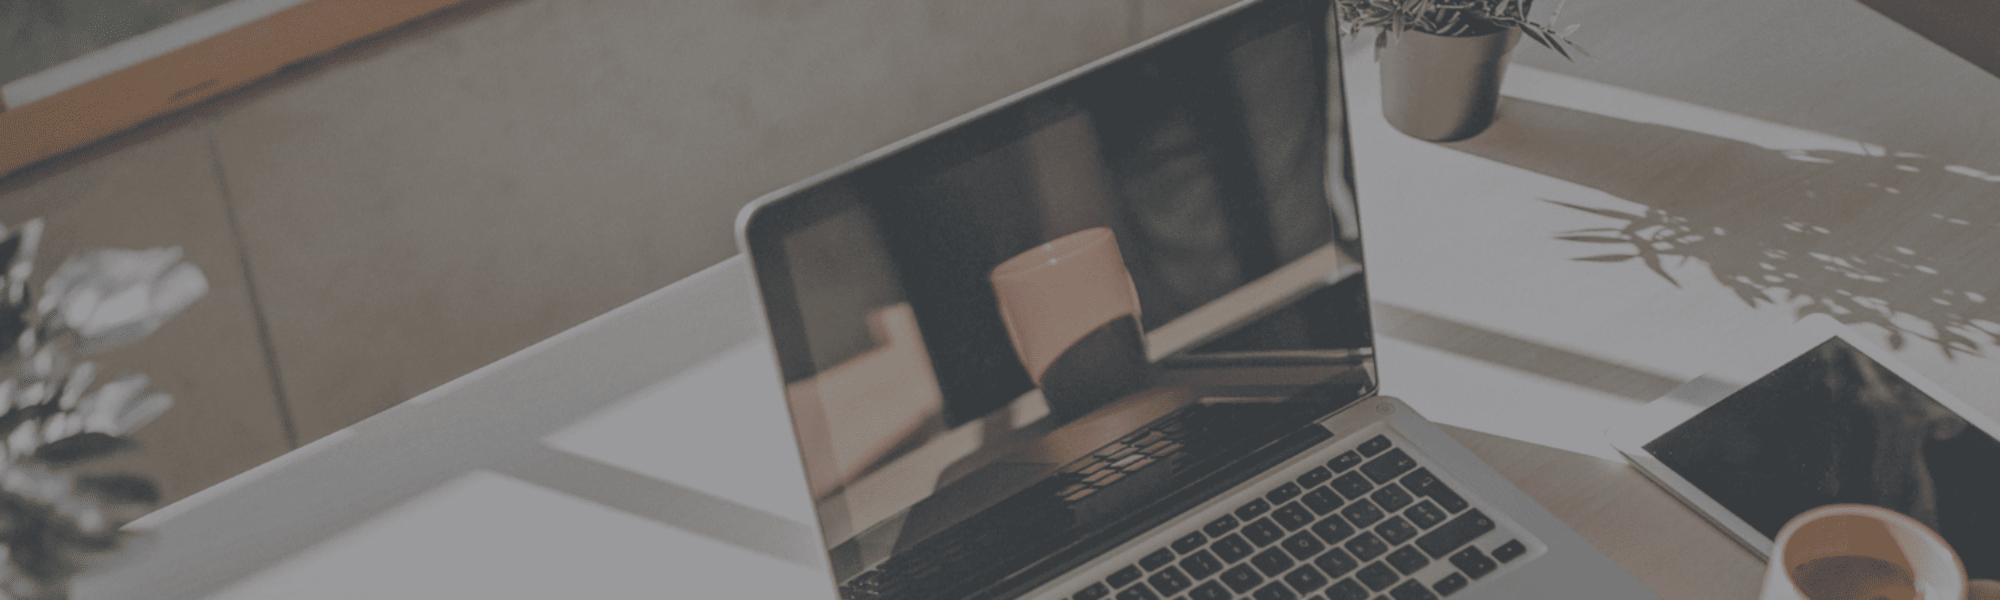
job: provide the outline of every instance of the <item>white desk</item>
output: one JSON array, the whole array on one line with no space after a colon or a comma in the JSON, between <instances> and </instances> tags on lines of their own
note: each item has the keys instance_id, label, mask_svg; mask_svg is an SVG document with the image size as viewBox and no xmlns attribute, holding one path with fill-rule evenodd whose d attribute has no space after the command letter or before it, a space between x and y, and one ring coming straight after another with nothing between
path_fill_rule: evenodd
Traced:
<instances>
[{"instance_id":1,"label":"white desk","mask_svg":"<svg viewBox=\"0 0 2000 600\"><path fill-rule=\"evenodd\" d=\"M1523 45L1523 60L1590 78L1516 65L1500 124L1478 139L1442 147L1401 137L1380 121L1372 60L1352 52L1348 76L1383 387L1441 423L1643 581L1668 598L1752 598L1761 563L1621 463L1599 436L1605 427L1713 363L1716 353L1781 331L1800 306L1819 302L1907 330L1899 356L1976 405L2000 415L1994 336L2000 324L2000 146L2000 83L1858 5L1813 1L1803 24L1827 34L1765 43L1758 28L1800 15L1727 5L1719 0L1675 0L1677 18L1647 12L1646 2L1606 2L1655 21L1576 66L1550 64ZM134 598L830 598L800 471L740 256L165 509L136 524L156 533L153 543L75 588L79 600ZM1685 229L1656 242L1664 263L1579 261L1579 257L1633 252L1633 244L1611 240L1632 218L1631 235ZM1847 71L1828 73L1742 63L1778 48L1792 56L1839 52ZM1717 50L1670 40L1675 23L1705 18L1737 40ZM1963 337L1963 348L1943 352L1938 324ZM1643 54L1681 47L1673 61ZM1890 330L1863 324L1878 340Z\"/></svg>"}]
</instances>

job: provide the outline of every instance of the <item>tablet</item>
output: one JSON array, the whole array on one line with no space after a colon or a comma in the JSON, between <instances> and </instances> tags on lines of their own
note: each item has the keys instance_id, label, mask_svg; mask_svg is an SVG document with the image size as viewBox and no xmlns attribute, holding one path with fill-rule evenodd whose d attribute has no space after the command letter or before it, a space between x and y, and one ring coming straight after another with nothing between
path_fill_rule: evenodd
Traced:
<instances>
[{"instance_id":1,"label":"tablet","mask_svg":"<svg viewBox=\"0 0 2000 600\"><path fill-rule=\"evenodd\" d=\"M1994 439L2000 428L1990 416L1969 406L1827 316L1817 314L1794 325L1794 336L1759 351L1762 355L1724 367L1739 376L1704 375L1644 407L1636 418L1608 432L1612 443L1642 471L1759 555L1768 558L1774 536L1789 519L1811 508L1836 503L1870 504L1897 510L1933 528L1955 548L1972 578L2000 578L2000 443Z\"/></svg>"}]
</instances>

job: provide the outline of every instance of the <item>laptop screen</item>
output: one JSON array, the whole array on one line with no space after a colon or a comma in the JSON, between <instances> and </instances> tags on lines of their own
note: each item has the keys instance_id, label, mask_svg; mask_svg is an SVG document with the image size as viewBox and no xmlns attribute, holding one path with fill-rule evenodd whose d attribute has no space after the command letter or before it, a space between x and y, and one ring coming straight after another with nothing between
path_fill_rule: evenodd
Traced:
<instances>
[{"instance_id":1,"label":"laptop screen","mask_svg":"<svg viewBox=\"0 0 2000 600\"><path fill-rule=\"evenodd\" d=\"M1315 379L1336 372L1373 378L1337 51L1330 42L1332 19L1323 0L1248 2L774 195L746 209L741 234L754 263L810 483L829 549L872 529L896 526L912 506L974 473L990 473L1064 427L1137 427L1160 411L1137 398L1213 374L1245 373L1241 365L1319 365ZM1036 473L1030 468L979 493L990 498ZM1233 381L1244 391L1276 380Z\"/></svg>"}]
</instances>

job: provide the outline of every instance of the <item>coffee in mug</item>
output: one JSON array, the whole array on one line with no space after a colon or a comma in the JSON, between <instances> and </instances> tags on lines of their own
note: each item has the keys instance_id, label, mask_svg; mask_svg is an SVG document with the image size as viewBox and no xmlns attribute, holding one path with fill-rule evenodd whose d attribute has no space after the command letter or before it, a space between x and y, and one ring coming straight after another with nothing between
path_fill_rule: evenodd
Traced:
<instances>
[{"instance_id":1,"label":"coffee in mug","mask_svg":"<svg viewBox=\"0 0 2000 600\"><path fill-rule=\"evenodd\" d=\"M1941 537L1917 521L1894 511L1870 505L1842 504L1815 508L1793 518L1778 533L1772 551L1760 600L1967 600L1967 575L1957 555Z\"/></svg>"}]
</instances>

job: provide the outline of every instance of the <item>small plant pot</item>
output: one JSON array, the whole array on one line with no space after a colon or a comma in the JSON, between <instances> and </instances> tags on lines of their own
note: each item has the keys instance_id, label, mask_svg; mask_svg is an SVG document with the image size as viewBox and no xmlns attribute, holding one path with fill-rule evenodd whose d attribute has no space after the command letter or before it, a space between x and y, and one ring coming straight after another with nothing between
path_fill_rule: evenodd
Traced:
<instances>
[{"instance_id":1,"label":"small plant pot","mask_svg":"<svg viewBox=\"0 0 2000 600\"><path fill-rule=\"evenodd\" d=\"M1395 36L1379 51L1383 114L1390 124L1403 133L1425 141L1446 142L1470 138L1485 130L1494 120L1501 82L1512 50L1522 36L1518 30L1510 29L1480 36L1454 37L1406 31Z\"/></svg>"}]
</instances>

